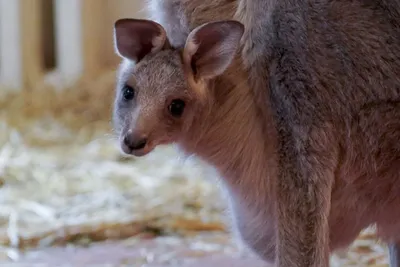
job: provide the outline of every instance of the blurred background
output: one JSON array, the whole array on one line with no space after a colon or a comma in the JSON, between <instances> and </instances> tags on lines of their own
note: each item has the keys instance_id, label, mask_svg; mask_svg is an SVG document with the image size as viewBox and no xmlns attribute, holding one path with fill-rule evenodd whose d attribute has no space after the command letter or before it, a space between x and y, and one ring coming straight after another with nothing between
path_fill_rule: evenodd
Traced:
<instances>
[{"instance_id":1,"label":"blurred background","mask_svg":"<svg viewBox=\"0 0 400 267\"><path fill-rule=\"evenodd\" d=\"M10 267L14 264L30 266L39 263L49 266L86 266L90 264L114 264L111 266L180 266L187 262L202 266L206 264L232 267L242 252L230 233L225 200L215 179L216 172L196 159L181 160L173 147L163 147L141 159L121 157L111 127L111 112L114 95L115 71L120 61L113 49L113 25L116 19L124 17L146 18L145 1L133 0L0 0L0 263ZM373 229L367 229L349 250L332 257L333 266L387 266L386 248L375 242ZM256 267L257 261L245 263Z\"/></svg>"}]
</instances>

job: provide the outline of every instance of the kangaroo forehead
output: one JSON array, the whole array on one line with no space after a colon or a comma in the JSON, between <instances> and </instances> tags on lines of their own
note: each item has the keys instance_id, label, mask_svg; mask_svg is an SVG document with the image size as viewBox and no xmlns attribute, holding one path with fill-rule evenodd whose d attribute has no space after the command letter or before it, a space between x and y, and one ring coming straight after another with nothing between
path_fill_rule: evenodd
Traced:
<instances>
[{"instance_id":1,"label":"kangaroo forehead","mask_svg":"<svg viewBox=\"0 0 400 267\"><path fill-rule=\"evenodd\" d=\"M155 85L181 85L185 80L181 58L177 51L163 51L156 54L150 56L146 58L136 66L133 71L133 76L136 82L139 86L142 85L148 86Z\"/></svg>"}]
</instances>

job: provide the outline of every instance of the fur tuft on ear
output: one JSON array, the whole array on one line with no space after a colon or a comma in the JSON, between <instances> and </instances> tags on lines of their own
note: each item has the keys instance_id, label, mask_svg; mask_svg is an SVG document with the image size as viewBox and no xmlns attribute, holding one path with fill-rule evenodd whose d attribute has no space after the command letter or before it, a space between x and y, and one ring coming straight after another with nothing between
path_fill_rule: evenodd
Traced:
<instances>
[{"instance_id":1,"label":"fur tuft on ear","mask_svg":"<svg viewBox=\"0 0 400 267\"><path fill-rule=\"evenodd\" d=\"M166 33L163 27L159 24L151 20L135 19L130 19L126 18L117 20L114 25L114 45L116 53L121 57L132 61L136 63L143 59L147 55L159 51L168 44Z\"/></svg>"},{"instance_id":2,"label":"fur tuft on ear","mask_svg":"<svg viewBox=\"0 0 400 267\"><path fill-rule=\"evenodd\" d=\"M185 66L191 70L195 80L205 80L213 78L223 73L229 66L236 54L236 52L240 45L241 38L244 32L244 26L240 22L232 20L226 20L224 21L219 21L206 23L194 29L189 35L186 42L183 54L184 62Z\"/></svg>"}]
</instances>

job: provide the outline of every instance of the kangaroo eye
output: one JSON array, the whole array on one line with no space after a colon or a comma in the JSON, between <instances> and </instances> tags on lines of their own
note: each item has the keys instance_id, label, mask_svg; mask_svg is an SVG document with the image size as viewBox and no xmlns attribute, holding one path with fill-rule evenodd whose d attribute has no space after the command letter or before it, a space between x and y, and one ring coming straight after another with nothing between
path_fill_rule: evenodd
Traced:
<instances>
[{"instance_id":1,"label":"kangaroo eye","mask_svg":"<svg viewBox=\"0 0 400 267\"><path fill-rule=\"evenodd\" d=\"M183 113L185 106L185 102L183 100L179 99L175 99L173 100L172 100L168 108L171 115L175 117L180 117Z\"/></svg>"},{"instance_id":2,"label":"kangaroo eye","mask_svg":"<svg viewBox=\"0 0 400 267\"><path fill-rule=\"evenodd\" d=\"M129 101L133 99L135 95L135 91L134 90L131 86L127 85L126 84L123 88L122 92L123 96L123 98L127 101Z\"/></svg>"}]
</instances>

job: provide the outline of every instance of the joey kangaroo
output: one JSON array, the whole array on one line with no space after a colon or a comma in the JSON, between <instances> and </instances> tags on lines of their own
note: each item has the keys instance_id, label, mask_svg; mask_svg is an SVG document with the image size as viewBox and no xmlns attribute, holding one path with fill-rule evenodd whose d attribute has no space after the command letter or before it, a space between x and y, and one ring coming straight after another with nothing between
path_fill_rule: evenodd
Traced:
<instances>
[{"instance_id":1,"label":"joey kangaroo","mask_svg":"<svg viewBox=\"0 0 400 267\"><path fill-rule=\"evenodd\" d=\"M396 74L400 73L398 30L386 10L361 1L291 1L237 1L237 9L227 8L231 14L213 11L221 16L204 16L209 10L204 9L195 16L178 2L190 3L190 0L170 0L174 9L161 11L158 20L161 24L148 20L122 19L115 23L115 47L123 62L119 70L114 110L114 121L123 153L141 156L151 152L156 145L177 143L184 153L195 154L218 169L229 194L235 225L241 237L260 257L281 267L296 266L328 266L329 253L352 243L362 229L372 224L377 224L380 237L390 244L391 267L400 266L398 245L400 225L400 164L400 81ZM244 43L243 51L239 53L239 39ZM230 15L243 23L229 20ZM170 8L165 4L157 8Z\"/></svg>"}]
</instances>

